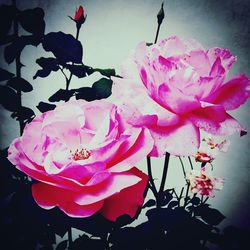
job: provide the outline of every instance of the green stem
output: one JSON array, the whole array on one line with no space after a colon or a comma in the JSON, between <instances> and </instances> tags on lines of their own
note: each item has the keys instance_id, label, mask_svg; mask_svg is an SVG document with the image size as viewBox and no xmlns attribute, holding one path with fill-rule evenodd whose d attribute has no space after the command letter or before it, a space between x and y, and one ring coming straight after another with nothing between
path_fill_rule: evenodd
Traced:
<instances>
[{"instance_id":1,"label":"green stem","mask_svg":"<svg viewBox=\"0 0 250 250\"><path fill-rule=\"evenodd\" d=\"M191 170L193 170L193 166L190 156L188 156L188 158L191 168Z\"/></svg>"},{"instance_id":2,"label":"green stem","mask_svg":"<svg viewBox=\"0 0 250 250\"><path fill-rule=\"evenodd\" d=\"M69 86L73 75L71 72L69 78L66 78L66 90L69 90ZM80 31L80 29L81 28L77 27L76 34L76 40L78 40ZM72 64L74 64L73 62Z\"/></svg>"},{"instance_id":3,"label":"green stem","mask_svg":"<svg viewBox=\"0 0 250 250\"><path fill-rule=\"evenodd\" d=\"M155 45L157 42L159 33L161 24L158 24L157 30L154 42Z\"/></svg>"},{"instance_id":4,"label":"green stem","mask_svg":"<svg viewBox=\"0 0 250 250\"><path fill-rule=\"evenodd\" d=\"M186 206L188 202L187 201L188 195L189 193L190 183L187 184L186 194L184 200L184 209L185 207Z\"/></svg>"},{"instance_id":5,"label":"green stem","mask_svg":"<svg viewBox=\"0 0 250 250\"><path fill-rule=\"evenodd\" d=\"M149 156L147 156L147 169L149 178L149 182L151 185L151 189L155 197L157 206L159 205L158 202L158 194L153 178L151 166L151 160Z\"/></svg>"},{"instance_id":6,"label":"green stem","mask_svg":"<svg viewBox=\"0 0 250 250\"><path fill-rule=\"evenodd\" d=\"M68 230L68 238L69 246L69 250L71 248L73 240L72 242L72 231L71 226Z\"/></svg>"},{"instance_id":7,"label":"green stem","mask_svg":"<svg viewBox=\"0 0 250 250\"><path fill-rule=\"evenodd\" d=\"M163 171L162 178L159 191L160 195L164 190L165 184L167 176L168 167L169 163L170 155L167 151L165 155L164 167Z\"/></svg>"}]
</instances>

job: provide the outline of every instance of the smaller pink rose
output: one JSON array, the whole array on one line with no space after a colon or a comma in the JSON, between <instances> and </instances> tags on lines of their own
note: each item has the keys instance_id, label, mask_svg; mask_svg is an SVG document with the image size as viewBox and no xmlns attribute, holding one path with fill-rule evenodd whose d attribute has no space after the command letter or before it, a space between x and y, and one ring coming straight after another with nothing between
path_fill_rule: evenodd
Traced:
<instances>
[{"instance_id":1,"label":"smaller pink rose","mask_svg":"<svg viewBox=\"0 0 250 250\"><path fill-rule=\"evenodd\" d=\"M190 184L190 189L192 193L196 193L202 195L213 197L215 196L215 190L220 190L222 189L224 185L224 181L220 178L216 177L213 177L211 170L209 167L204 167L199 170L192 170L188 176L187 175L187 179Z\"/></svg>"}]
</instances>

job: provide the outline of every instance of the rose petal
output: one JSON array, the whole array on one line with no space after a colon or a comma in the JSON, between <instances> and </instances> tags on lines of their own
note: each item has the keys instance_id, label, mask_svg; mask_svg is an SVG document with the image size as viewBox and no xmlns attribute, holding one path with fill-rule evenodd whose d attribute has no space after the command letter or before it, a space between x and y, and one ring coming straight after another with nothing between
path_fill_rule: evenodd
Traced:
<instances>
[{"instance_id":1,"label":"rose petal","mask_svg":"<svg viewBox=\"0 0 250 250\"><path fill-rule=\"evenodd\" d=\"M105 202L100 212L103 216L109 220L114 221L120 216L125 214L129 215L132 219L136 214L137 210L142 206L144 199L143 195L147 184L148 177L144 173L140 171L136 168L132 168L129 172L137 176L141 179L138 183L134 185L122 190L117 194L116 194L105 200Z\"/></svg>"}]
</instances>

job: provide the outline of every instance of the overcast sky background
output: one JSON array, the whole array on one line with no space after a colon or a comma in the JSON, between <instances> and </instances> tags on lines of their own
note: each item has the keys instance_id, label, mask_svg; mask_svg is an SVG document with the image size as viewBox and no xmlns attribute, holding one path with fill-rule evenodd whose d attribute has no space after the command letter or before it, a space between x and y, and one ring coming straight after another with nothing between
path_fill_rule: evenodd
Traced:
<instances>
[{"instance_id":1,"label":"overcast sky background","mask_svg":"<svg viewBox=\"0 0 250 250\"><path fill-rule=\"evenodd\" d=\"M135 1L129 0L125 1L121 0L73 0L69 1L63 0L52 1L38 0L23 1L17 0L17 4L20 9L39 7L45 9L46 33L53 31L61 31L75 35L75 25L67 16L74 16L75 8L81 4L84 6L87 19L82 29L79 37L84 47L84 63L93 67L108 68L115 68L119 74L119 66L140 41L153 42L157 26L156 17L162 1L158 0L139 0ZM165 2L165 18L159 36L159 40L173 35L177 35L186 38L193 38L201 42L205 48L216 47L225 47L238 57L238 61L234 65L231 74L245 73L250 77L250 1L246 0L241 1L235 0L170 0ZM241 138L236 135L231 137L231 146L227 154L220 155L214 163L216 175L224 178L226 182L224 189L211 201L212 205L218 209L227 217L222 224L222 228L231 224L240 227L249 227L250 215L249 211L250 205L250 180L249 155L250 135ZM49 56L49 52L45 54L41 46L37 48L29 46L23 51L22 61L27 67L23 68L22 75L34 86L34 91L23 95L23 104L31 108L37 113L36 105L41 101L46 101L58 88L65 88L64 79L59 71L44 79L40 78L32 79L38 68L34 60L42 56ZM7 147L14 138L18 136L18 123L11 119L9 113L0 107L0 114L1 148ZM182 179L179 162L173 158L170 163L170 171L168 177L168 186L180 186L178 179ZM232 113L236 118L250 130L250 117L249 113L250 101L244 106ZM71 88L91 85L98 75L94 75L87 79L72 78ZM162 159L157 159L154 170L156 176L161 174L162 164ZM3 61L3 56L1 52L0 58L1 66L10 69ZM142 161L139 166L144 168L146 162ZM6 0L1 0L1 3L10 3Z\"/></svg>"}]
</instances>

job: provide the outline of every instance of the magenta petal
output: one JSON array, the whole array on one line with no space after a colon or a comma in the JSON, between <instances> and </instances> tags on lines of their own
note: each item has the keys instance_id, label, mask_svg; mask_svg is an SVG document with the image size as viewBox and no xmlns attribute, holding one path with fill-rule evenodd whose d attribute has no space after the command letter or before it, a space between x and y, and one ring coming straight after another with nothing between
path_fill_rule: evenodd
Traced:
<instances>
[{"instance_id":1,"label":"magenta petal","mask_svg":"<svg viewBox=\"0 0 250 250\"><path fill-rule=\"evenodd\" d=\"M75 203L73 199L74 195L74 192L73 192L59 188L49 185L43 183L39 183L37 184L33 184L32 187L32 194L35 200L39 206L45 209L50 209L56 206L57 206L68 215L72 217L87 217L92 215L98 211L102 207L103 203L103 201L101 201L83 206L81 206Z\"/></svg>"},{"instance_id":2,"label":"magenta petal","mask_svg":"<svg viewBox=\"0 0 250 250\"><path fill-rule=\"evenodd\" d=\"M82 192L77 193L74 199L76 204L83 205L92 204L111 196L119 192L123 189L133 185L139 182L140 178L128 172L121 172L123 173L116 174L112 174L107 180L103 182L99 185L94 188L89 187L91 188L82 191Z\"/></svg>"},{"instance_id":3,"label":"magenta petal","mask_svg":"<svg viewBox=\"0 0 250 250\"><path fill-rule=\"evenodd\" d=\"M134 217L139 207L141 207L144 201L144 196L143 198L144 191L146 187L148 178L146 174L143 173L136 168L132 168L129 172L141 178L141 181L134 185L122 190L118 193L105 200L104 205L100 212L103 216L109 220L114 221L120 216L123 215L127 214L128 215L132 218Z\"/></svg>"},{"instance_id":4,"label":"magenta petal","mask_svg":"<svg viewBox=\"0 0 250 250\"><path fill-rule=\"evenodd\" d=\"M250 95L250 79L249 79L244 75L239 75L234 77L226 83L211 96L211 101L216 104L222 105L225 109L226 110L232 110L238 108L238 107L246 102Z\"/></svg>"},{"instance_id":5,"label":"magenta petal","mask_svg":"<svg viewBox=\"0 0 250 250\"><path fill-rule=\"evenodd\" d=\"M204 130L209 133L216 135L230 135L237 132L239 133L241 132L245 132L245 129L232 117L228 114L226 113L225 109L221 106L212 106L208 107L202 108L194 112L189 115L189 119L193 122L194 125Z\"/></svg>"},{"instance_id":6,"label":"magenta petal","mask_svg":"<svg viewBox=\"0 0 250 250\"><path fill-rule=\"evenodd\" d=\"M142 129L140 134L139 134L137 139L133 145L129 149L126 153L119 155L119 150L116 157L117 163L116 162L112 162L112 167L108 169L110 170L108 171L114 172L118 172L125 171L131 168L131 166L135 165L137 163L142 159L152 150L153 144L153 140L151 136L149 131L146 129Z\"/></svg>"}]
</instances>

